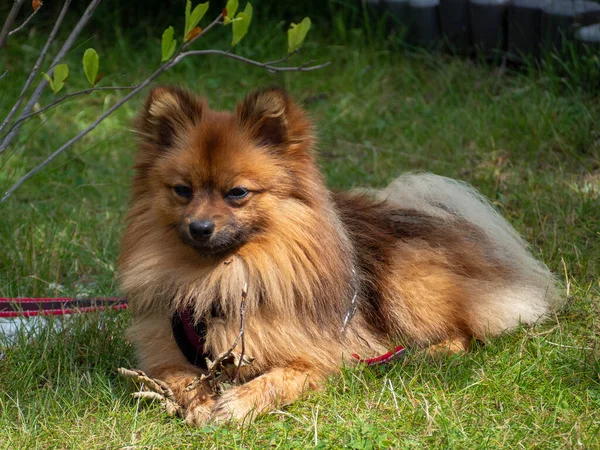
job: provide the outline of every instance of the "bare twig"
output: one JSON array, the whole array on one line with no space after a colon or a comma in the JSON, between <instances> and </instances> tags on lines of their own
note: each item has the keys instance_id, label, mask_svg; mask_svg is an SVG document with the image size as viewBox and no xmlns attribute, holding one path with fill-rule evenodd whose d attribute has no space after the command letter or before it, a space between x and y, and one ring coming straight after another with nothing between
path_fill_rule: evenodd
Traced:
<instances>
[{"instance_id":1,"label":"bare twig","mask_svg":"<svg viewBox=\"0 0 600 450\"><path fill-rule=\"evenodd\" d=\"M66 0L61 10L53 28L43 48L30 73L25 83L17 100L8 114L0 125L0 134L11 121L21 104L27 91L36 77L54 39L59 30L63 20L72 0ZM6 149L12 140L8 141L8 136L0 142L0 154ZM18 131L14 132L16 136Z\"/></svg>"},{"instance_id":2,"label":"bare twig","mask_svg":"<svg viewBox=\"0 0 600 450\"><path fill-rule=\"evenodd\" d=\"M121 377L137 382L140 386L139 391L132 394L132 397L139 399L156 400L160 401L166 409L168 414L173 415L177 414L182 415L183 407L178 404L173 392L167 383L161 380L148 377L143 371L135 369L133 370L119 367L118 372Z\"/></svg>"},{"instance_id":3,"label":"bare twig","mask_svg":"<svg viewBox=\"0 0 600 450\"><path fill-rule=\"evenodd\" d=\"M96 91L103 91L110 90L114 91L125 90L130 90L134 89L138 86L136 85L132 86L113 86L97 87L85 89L71 93L65 95L57 99L49 104L26 115L19 118L19 120L12 124L10 128L7 130L7 134L15 127L32 117L41 114L46 111L55 107L66 100L70 98L85 94L86 95Z\"/></svg>"},{"instance_id":4,"label":"bare twig","mask_svg":"<svg viewBox=\"0 0 600 450\"><path fill-rule=\"evenodd\" d=\"M220 355L212 364L213 366L217 365L222 361L232 355L233 351L238 345L241 338L242 340L242 352L240 356L240 361L234 378L238 378L237 377L243 358L245 349L244 336L244 320L245 302L247 295L247 284L246 282L242 291L242 300L240 306L240 315L241 319L240 330L236 338L233 343L228 350Z\"/></svg>"},{"instance_id":5,"label":"bare twig","mask_svg":"<svg viewBox=\"0 0 600 450\"><path fill-rule=\"evenodd\" d=\"M247 282L246 282L242 291L242 297L240 305L240 328L239 337L241 337L241 351L238 365L234 376L232 381L235 383L238 381L238 378L241 367L244 360L245 348L244 315L245 309L245 305L248 292L248 286Z\"/></svg>"},{"instance_id":6,"label":"bare twig","mask_svg":"<svg viewBox=\"0 0 600 450\"><path fill-rule=\"evenodd\" d=\"M37 13L41 8L44 5L41 1L37 9L35 9L32 13L21 25L9 32L9 36L11 36L19 31L24 28Z\"/></svg>"},{"instance_id":7,"label":"bare twig","mask_svg":"<svg viewBox=\"0 0 600 450\"><path fill-rule=\"evenodd\" d=\"M265 64L269 65L273 65L278 64L285 62L291 58L294 55L299 52L300 48L297 48L297 49L288 54L284 57L280 59L267 62Z\"/></svg>"},{"instance_id":8,"label":"bare twig","mask_svg":"<svg viewBox=\"0 0 600 450\"><path fill-rule=\"evenodd\" d=\"M0 50L4 47L13 24L21 8L25 1L26 0L14 0L13 5L6 20L0 33Z\"/></svg>"},{"instance_id":9,"label":"bare twig","mask_svg":"<svg viewBox=\"0 0 600 450\"><path fill-rule=\"evenodd\" d=\"M48 74L52 75L54 67L63 59L72 46L82 30L90 19L101 0L92 0L57 54L48 70ZM20 116L26 115L31 112L41 96L43 91L49 82L43 77L34 92L21 112ZM0 154L4 151L16 136L20 129L20 125L12 130L6 137L0 145ZM66 0L65 5L71 1Z\"/></svg>"},{"instance_id":10,"label":"bare twig","mask_svg":"<svg viewBox=\"0 0 600 450\"><path fill-rule=\"evenodd\" d=\"M245 305L248 292L248 284L246 282L242 290L242 297L240 307L240 330L235 340L228 350L218 355L213 361L206 358L208 373L194 379L185 389L186 392L196 389L203 384L217 392L222 389L224 385L235 384L239 381L239 374L241 367L252 364L254 358L245 355L245 334L244 323ZM233 353L241 339L241 354Z\"/></svg>"}]
</instances>

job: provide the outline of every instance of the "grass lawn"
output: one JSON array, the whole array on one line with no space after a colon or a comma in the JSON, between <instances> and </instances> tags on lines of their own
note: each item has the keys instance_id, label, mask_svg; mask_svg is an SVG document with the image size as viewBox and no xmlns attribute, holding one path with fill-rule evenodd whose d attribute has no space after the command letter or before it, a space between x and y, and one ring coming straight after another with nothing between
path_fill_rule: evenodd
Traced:
<instances>
[{"instance_id":1,"label":"grass lawn","mask_svg":"<svg viewBox=\"0 0 600 450\"><path fill-rule=\"evenodd\" d=\"M360 30L338 31L334 37L312 32L303 52L292 61L331 61L331 66L318 72L275 74L217 57L189 59L162 76L158 82L185 85L208 98L213 107L231 108L251 89L276 84L288 88L307 108L318 126L320 163L333 189L384 185L403 171L423 170L466 180L487 195L532 245L533 250L565 283L570 300L565 310L545 324L503 336L463 356L432 363L416 354L384 367L348 369L325 390L243 428L228 426L190 429L180 419L167 417L157 405L141 404L129 397L132 388L115 374L118 366L135 367L132 350L124 335L127 312L90 314L20 334L14 344L0 340L0 441L0 448L311 448L561 448L600 448L600 106L597 98L580 92L575 85L546 72L532 74L503 71L462 59L391 50L384 45L366 45ZM128 196L135 142L129 128L143 97L137 97L29 182L0 208L0 296L28 296L117 295L116 262ZM73 100L24 126L20 142L0 158L0 192L17 179L124 94L99 92ZM103 39L93 36L70 54L69 92L85 87L80 61L88 45L97 48L105 85L140 82L159 63L160 43L156 36L130 43L118 33ZM4 111L20 90L22 73L34 63L43 33L12 38L2 61L11 71L0 83L0 110ZM254 59L276 59L285 52L284 29L264 24L262 37L252 32L236 51ZM227 47L219 31L210 43ZM162 23L152 30L159 37ZM48 92L42 106L52 99Z\"/></svg>"}]
</instances>

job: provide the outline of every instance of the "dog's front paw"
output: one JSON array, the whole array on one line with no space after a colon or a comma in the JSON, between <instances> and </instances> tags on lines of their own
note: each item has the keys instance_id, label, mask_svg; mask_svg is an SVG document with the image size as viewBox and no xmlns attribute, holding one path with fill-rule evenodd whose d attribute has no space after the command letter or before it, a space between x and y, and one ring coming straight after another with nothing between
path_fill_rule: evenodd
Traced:
<instances>
[{"instance_id":1,"label":"dog's front paw","mask_svg":"<svg viewBox=\"0 0 600 450\"><path fill-rule=\"evenodd\" d=\"M236 388L232 388L224 393L216 401L213 407L210 417L210 421L214 423L239 422L251 422L255 417L257 412L257 408L254 402L247 396L242 395L244 389Z\"/></svg>"},{"instance_id":2,"label":"dog's front paw","mask_svg":"<svg viewBox=\"0 0 600 450\"><path fill-rule=\"evenodd\" d=\"M199 427L205 425L211 417L211 410L214 404L214 401L203 398L198 398L190 402L187 406L183 415L185 423L191 426L197 426Z\"/></svg>"},{"instance_id":3,"label":"dog's front paw","mask_svg":"<svg viewBox=\"0 0 600 450\"><path fill-rule=\"evenodd\" d=\"M304 367L289 366L284 368L276 368L240 386L234 387L226 391L216 400L212 410L210 420L216 423L221 423L229 421L250 422L259 415L293 402L307 389L316 389L320 387L320 378L313 375L311 371Z\"/></svg>"}]
</instances>

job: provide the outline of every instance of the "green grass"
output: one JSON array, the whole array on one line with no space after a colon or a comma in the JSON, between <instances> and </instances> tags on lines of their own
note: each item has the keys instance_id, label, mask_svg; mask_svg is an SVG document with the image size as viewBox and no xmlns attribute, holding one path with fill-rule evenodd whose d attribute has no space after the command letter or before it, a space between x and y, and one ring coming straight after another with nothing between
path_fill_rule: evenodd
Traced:
<instances>
[{"instance_id":1,"label":"green grass","mask_svg":"<svg viewBox=\"0 0 600 450\"><path fill-rule=\"evenodd\" d=\"M600 448L600 284L600 136L598 100L545 73L504 73L466 60L389 50L385 45L367 46L361 29L347 29L331 37L311 35L303 53L294 60L332 61L331 67L315 73L277 75L219 58L189 59L158 81L185 85L207 97L214 108L232 108L250 89L275 84L284 86L306 105L318 126L320 161L331 187L382 186L405 170L425 170L469 181L493 201L569 288L570 301L566 309L546 324L501 337L463 356L433 363L415 354L387 367L346 370L323 391L245 427L187 428L179 419L166 417L158 405L142 405L129 397L130 387L115 375L118 366L136 366L132 351L124 335L128 313L92 314L66 321L61 331L47 326L18 336L15 345L1 344L6 357L0 361L0 447L7 448L297 448L481 448ZM142 98L130 102L0 206L0 296L117 295L115 272L135 145L129 127ZM19 144L0 160L0 187L2 191L122 95L96 93L68 103L24 127ZM143 79L159 61L159 42L153 38L131 44L118 33L112 38L93 38L69 55L72 70L67 89L83 88L84 76L77 68L85 47L94 46L99 51L106 82L125 84ZM34 61L41 36L11 40L5 62L12 72L0 82L0 108L4 109L20 90L19 76ZM281 28L264 24L264 38L251 34L238 52L259 59L276 59L285 49Z\"/></svg>"}]
</instances>

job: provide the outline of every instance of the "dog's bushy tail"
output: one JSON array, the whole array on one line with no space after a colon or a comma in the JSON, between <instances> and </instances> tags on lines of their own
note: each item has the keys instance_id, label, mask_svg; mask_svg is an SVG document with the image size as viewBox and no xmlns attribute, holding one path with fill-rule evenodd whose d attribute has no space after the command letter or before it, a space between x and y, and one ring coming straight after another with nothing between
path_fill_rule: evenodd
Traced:
<instances>
[{"instance_id":1,"label":"dog's bushy tail","mask_svg":"<svg viewBox=\"0 0 600 450\"><path fill-rule=\"evenodd\" d=\"M555 278L546 266L531 255L527 244L505 218L501 216L485 198L466 183L427 173L410 173L399 177L379 194L401 207L417 210L427 214L450 219L454 216L467 221L479 228L488 239L493 258L507 267L514 276L509 285L487 286L482 290L484 297L476 309L486 317L479 317L488 321L492 332L512 328L520 323L532 323L547 316L562 306L564 298Z\"/></svg>"}]
</instances>

